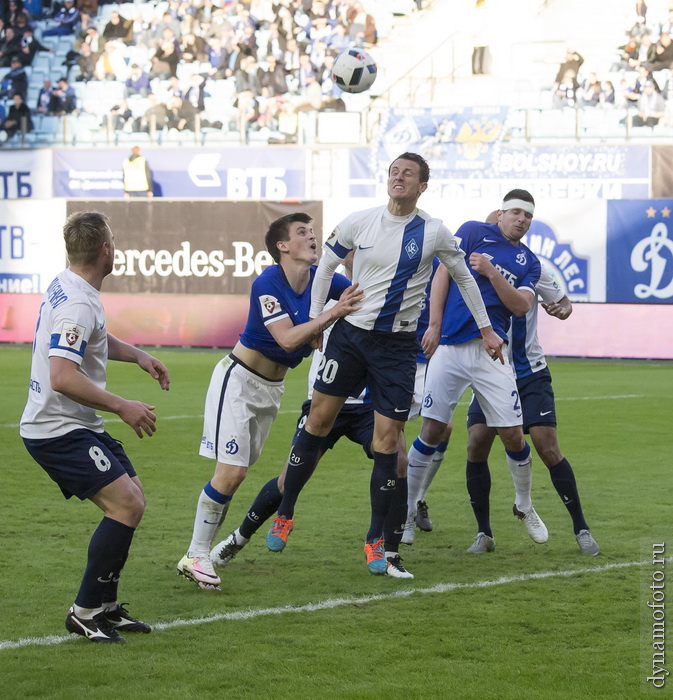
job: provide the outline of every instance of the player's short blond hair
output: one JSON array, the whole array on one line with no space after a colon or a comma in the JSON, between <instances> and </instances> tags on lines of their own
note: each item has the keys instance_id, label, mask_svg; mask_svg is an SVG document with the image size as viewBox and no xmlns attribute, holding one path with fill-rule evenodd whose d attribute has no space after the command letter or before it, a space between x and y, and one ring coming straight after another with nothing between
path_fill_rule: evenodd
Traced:
<instances>
[{"instance_id":1,"label":"player's short blond hair","mask_svg":"<svg viewBox=\"0 0 673 700\"><path fill-rule=\"evenodd\" d=\"M108 218L104 214L93 211L72 213L64 223L63 232L68 259L71 265L84 266L92 265L98 257L102 244L111 241L111 232Z\"/></svg>"}]
</instances>

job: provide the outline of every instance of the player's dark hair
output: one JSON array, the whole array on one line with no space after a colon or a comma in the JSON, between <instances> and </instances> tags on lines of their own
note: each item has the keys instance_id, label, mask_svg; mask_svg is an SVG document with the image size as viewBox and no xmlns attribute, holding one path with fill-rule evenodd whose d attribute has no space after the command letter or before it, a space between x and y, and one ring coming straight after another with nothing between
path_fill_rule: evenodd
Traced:
<instances>
[{"instance_id":1,"label":"player's dark hair","mask_svg":"<svg viewBox=\"0 0 673 700\"><path fill-rule=\"evenodd\" d=\"M527 190L521 189L513 189L504 196L503 203L512 199L519 199L530 203L536 205L533 197Z\"/></svg>"},{"instance_id":2,"label":"player's dark hair","mask_svg":"<svg viewBox=\"0 0 673 700\"><path fill-rule=\"evenodd\" d=\"M104 214L93 211L71 213L63 226L63 234L68 258L71 265L84 266L92 265L96 261L103 243L110 242L111 232L110 234L109 219Z\"/></svg>"},{"instance_id":3,"label":"player's dark hair","mask_svg":"<svg viewBox=\"0 0 673 700\"><path fill-rule=\"evenodd\" d=\"M405 152L393 160L389 167L388 173L389 175L393 164L398 160L403 159L415 162L419 165L420 171L420 182L425 183L429 181L430 173L429 165L425 159L417 153Z\"/></svg>"},{"instance_id":4,"label":"player's dark hair","mask_svg":"<svg viewBox=\"0 0 673 700\"><path fill-rule=\"evenodd\" d=\"M267 250L277 264L280 262L280 252L276 244L281 241L285 241L289 240L290 234L290 225L295 222L299 222L307 224L312 222L312 217L303 212L295 212L279 218L271 223L265 237L265 243Z\"/></svg>"}]
</instances>

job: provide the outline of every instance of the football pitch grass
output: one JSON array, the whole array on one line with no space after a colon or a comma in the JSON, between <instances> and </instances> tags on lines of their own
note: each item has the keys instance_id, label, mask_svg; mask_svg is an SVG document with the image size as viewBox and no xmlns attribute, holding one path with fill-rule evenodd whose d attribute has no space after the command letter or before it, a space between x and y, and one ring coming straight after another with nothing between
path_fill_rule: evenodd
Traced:
<instances>
[{"instance_id":1,"label":"football pitch grass","mask_svg":"<svg viewBox=\"0 0 673 700\"><path fill-rule=\"evenodd\" d=\"M198 492L212 474L213 463L198 456L204 398L211 370L224 351L151 350L171 369L171 391L165 393L135 365L110 363L109 390L157 405L158 433L141 441L115 417L106 416L109 433L121 439L143 482L148 504L120 584L120 597L132 614L154 625L152 635L127 635L127 645L96 645L66 634L63 621L79 584L89 537L101 517L94 505L63 500L57 488L27 454L18 434L18 423L28 390L30 347L1 346L0 434L3 448L0 529L2 533L0 667L1 697L258 698L633 698L645 693L671 694L673 677L658 691L646 679L653 674L653 582L660 572L673 583L673 525L672 432L673 364L664 362L576 361L552 360L561 448L575 470L587 520L602 551L598 557L580 556L568 515L538 457L534 462L533 503L550 530L549 542L536 546L512 514L513 487L498 441L489 460L492 474L491 513L497 548L491 555L465 554L477 531L465 489L466 396L459 407L448 455L427 497L435 530L417 533L415 545L400 550L414 581L370 576L365 569L362 543L368 526L370 462L359 447L344 441L326 455L298 501L294 530L284 553L267 552L263 529L222 573L222 591L203 591L176 574L175 565L188 548ZM281 410L261 457L235 496L221 534L226 535L239 524L258 488L281 469L306 390L307 362L289 374ZM665 630L673 635L673 603L668 605ZM669 644L663 667L673 672L673 647ZM407 440L417 436L418 422L407 425Z\"/></svg>"}]
</instances>

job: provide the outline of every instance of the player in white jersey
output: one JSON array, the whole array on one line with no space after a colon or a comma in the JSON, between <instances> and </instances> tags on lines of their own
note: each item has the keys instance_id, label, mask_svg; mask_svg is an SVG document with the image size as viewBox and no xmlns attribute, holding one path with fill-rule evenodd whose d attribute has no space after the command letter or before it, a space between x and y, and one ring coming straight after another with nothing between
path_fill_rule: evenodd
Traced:
<instances>
[{"instance_id":1,"label":"player in white jersey","mask_svg":"<svg viewBox=\"0 0 673 700\"><path fill-rule=\"evenodd\" d=\"M529 433L537 453L548 469L552 483L571 516L574 531L581 554L596 556L600 550L591 533L584 517L574 473L570 464L561 451L558 442L554 395L551 376L537 333L538 317L538 306L536 302L524 317L514 319L510 331L509 358L515 370L525 432ZM477 398L473 396L467 416L469 437L468 452L473 461L487 461L496 433L495 429L488 427ZM549 315L565 321L572 312L572 304L566 295L560 290L543 264L541 277L536 289L537 296L542 300L541 305Z\"/></svg>"},{"instance_id":2,"label":"player in white jersey","mask_svg":"<svg viewBox=\"0 0 673 700\"><path fill-rule=\"evenodd\" d=\"M336 320L356 309L363 294L342 275L335 276L328 296L339 301L330 309L311 321L308 317L311 291L317 259L317 246L310 215L295 211L272 222L265 236L266 248L277 264L264 270L253 282L246 326L231 354L218 363L213 372L207 394L200 454L216 461L215 473L199 494L191 540L186 553L177 564L177 572L204 589L219 589L220 577L215 573L210 557L212 544L235 493L260 454L279 408L285 374L311 352L311 343Z\"/></svg>"},{"instance_id":3,"label":"player in white jersey","mask_svg":"<svg viewBox=\"0 0 673 700\"><path fill-rule=\"evenodd\" d=\"M79 212L68 217L63 230L70 267L59 274L50 284L42 300L35 335L28 400L20 423L20 432L29 453L59 486L65 498L90 499L105 515L90 540L87 564L77 596L66 617L66 628L95 642L116 643L125 642L120 632L151 632L150 626L131 617L117 598L118 582L131 545L132 537L144 513L145 501L142 485L120 443L105 432L103 418L96 411L108 411L116 414L142 438L144 433L150 436L156 431L154 407L140 401L124 399L106 390L106 366L108 360L134 362L158 381L162 389L169 390L168 370L159 360L139 349L125 343L108 333L100 292L104 278L113 271L114 239L106 216L96 212Z\"/></svg>"},{"instance_id":4,"label":"player in white jersey","mask_svg":"<svg viewBox=\"0 0 673 700\"><path fill-rule=\"evenodd\" d=\"M430 168L419 154L405 153L393 161L389 169L387 205L351 214L339 224L325 244L312 294L311 316L316 316L322 310L328 285L337 266L351 250L355 250L353 277L365 294L362 305L348 320L336 324L325 352L325 362L316 382L309 416L292 449L277 525L291 524L298 495L315 467L323 437L328 434L347 396L358 394L364 386L368 386L375 413L375 426L373 443L374 467L370 484L372 519L365 541L365 554L369 571L376 574L386 574L382 533L395 488L399 438L409 413L413 393L418 345L415 331L434 255L449 269L476 320L487 352L502 361L501 349L502 341L493 331L476 284L468 269L458 244L444 224L416 208L419 197L427 188ZM375 559L380 567L370 566Z\"/></svg>"}]
</instances>

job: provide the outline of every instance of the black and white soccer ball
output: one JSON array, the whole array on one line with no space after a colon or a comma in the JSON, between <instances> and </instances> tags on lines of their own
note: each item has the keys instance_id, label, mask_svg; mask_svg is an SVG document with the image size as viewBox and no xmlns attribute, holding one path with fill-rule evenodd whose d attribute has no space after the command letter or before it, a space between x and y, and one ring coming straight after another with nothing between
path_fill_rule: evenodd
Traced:
<instances>
[{"instance_id":1,"label":"black and white soccer ball","mask_svg":"<svg viewBox=\"0 0 673 700\"><path fill-rule=\"evenodd\" d=\"M376 79L377 67L372 57L362 49L352 48L343 51L335 59L332 70L332 77L336 84L341 90L351 93L359 93L368 90Z\"/></svg>"}]
</instances>

